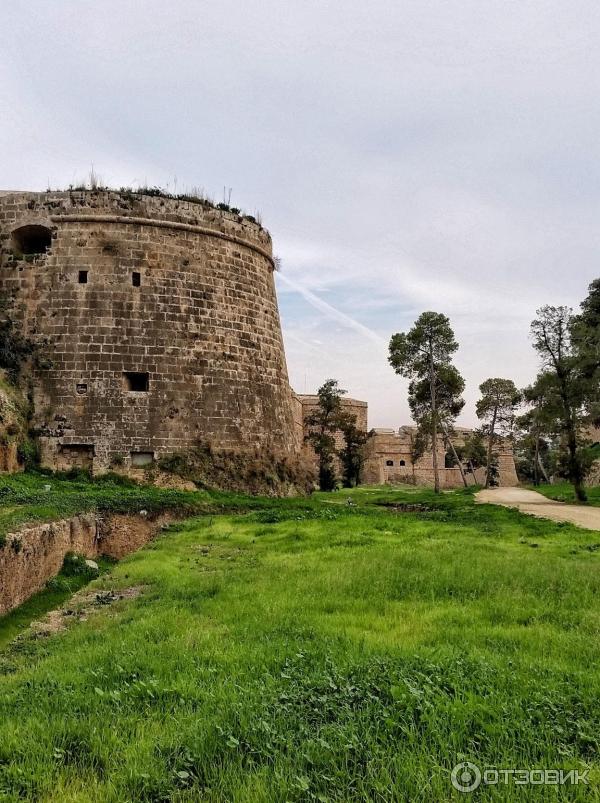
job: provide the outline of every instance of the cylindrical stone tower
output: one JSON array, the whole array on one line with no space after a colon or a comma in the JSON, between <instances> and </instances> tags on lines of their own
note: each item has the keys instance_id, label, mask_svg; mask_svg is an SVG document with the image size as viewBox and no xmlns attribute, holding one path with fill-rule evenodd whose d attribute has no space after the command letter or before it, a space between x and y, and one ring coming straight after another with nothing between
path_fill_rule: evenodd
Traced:
<instances>
[{"instance_id":1,"label":"cylindrical stone tower","mask_svg":"<svg viewBox=\"0 0 600 803\"><path fill-rule=\"evenodd\" d=\"M296 450L292 405L273 278L271 236L254 220L201 203L120 191L72 191L37 193L0 193L0 295L9 298L9 314L24 335L37 344L29 376L33 393L33 425L39 434L44 465L56 468L80 466L99 472L117 465L138 467L199 442L236 450L259 448L288 454Z\"/></svg>"}]
</instances>

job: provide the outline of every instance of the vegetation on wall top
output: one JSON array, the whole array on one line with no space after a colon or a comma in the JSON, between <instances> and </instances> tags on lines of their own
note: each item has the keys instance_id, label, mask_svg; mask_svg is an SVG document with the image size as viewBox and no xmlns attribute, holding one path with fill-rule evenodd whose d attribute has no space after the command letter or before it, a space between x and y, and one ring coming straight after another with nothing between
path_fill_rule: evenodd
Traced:
<instances>
[{"instance_id":1,"label":"vegetation on wall top","mask_svg":"<svg viewBox=\"0 0 600 803\"><path fill-rule=\"evenodd\" d=\"M231 198L232 188L223 188L223 200L219 202L210 197L202 187L193 186L180 193L176 188L176 182L172 192L167 184L166 188L155 185L122 186L118 188L104 184L101 178L92 170L89 174L87 181L67 187L69 192L118 192L126 196L140 196L164 198L170 200L193 203L208 208L230 213L263 229L260 213L256 211L255 215L248 214L242 209L231 204ZM46 191L49 193L53 191L49 186Z\"/></svg>"}]
</instances>

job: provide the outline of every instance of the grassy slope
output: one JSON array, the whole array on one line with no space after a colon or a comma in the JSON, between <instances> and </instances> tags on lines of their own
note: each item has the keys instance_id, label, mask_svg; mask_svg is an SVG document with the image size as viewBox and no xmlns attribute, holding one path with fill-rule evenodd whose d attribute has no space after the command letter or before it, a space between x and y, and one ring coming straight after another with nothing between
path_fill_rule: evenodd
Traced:
<instances>
[{"instance_id":1,"label":"grassy slope","mask_svg":"<svg viewBox=\"0 0 600 803\"><path fill-rule=\"evenodd\" d=\"M576 500L572 484L567 483L559 483L552 485L543 485L536 487L530 485L531 489L536 491L551 499L563 502L582 504ZM600 506L600 486L595 486L591 487L586 487L586 491L588 498L588 504L596 506Z\"/></svg>"},{"instance_id":2,"label":"grassy slope","mask_svg":"<svg viewBox=\"0 0 600 803\"><path fill-rule=\"evenodd\" d=\"M14 610L0 618L0 649L4 648L9 642L25 630L34 621L41 618L48 612L59 608L69 600L74 593L89 583L90 579L88 575L68 575L62 572L50 581L46 588L30 597L26 602ZM107 571L114 565L114 561L106 558L96 558L101 572Z\"/></svg>"},{"instance_id":3,"label":"grassy slope","mask_svg":"<svg viewBox=\"0 0 600 803\"><path fill-rule=\"evenodd\" d=\"M374 800L441 801L453 799L448 770L461 757L501 767L597 767L600 718L599 555L591 546L594 534L490 506L473 506L470 494L445 494L439 510L405 514L372 506L373 501L432 501L430 492L356 491L356 507L348 507L341 493L306 501L256 501L260 509L238 516L206 516L175 526L152 545L125 560L95 584L99 587L147 586L142 597L103 608L67 632L45 640L20 640L0 656L0 792L7 800L72 801L219 801ZM543 789L489 788L476 799L545 799ZM549 789L547 799L592 799L583 788Z\"/></svg>"},{"instance_id":4,"label":"grassy slope","mask_svg":"<svg viewBox=\"0 0 600 803\"><path fill-rule=\"evenodd\" d=\"M143 486L125 478L110 474L91 481L83 475L71 480L68 475L33 473L9 475L0 475L0 545L8 532L13 532L25 524L56 520L92 510L119 513L137 513L143 508L150 513L174 509L191 515L200 511L215 512L244 510L265 504L260 499L229 492L204 491L200 490L193 492L164 489L152 486Z\"/></svg>"}]
</instances>

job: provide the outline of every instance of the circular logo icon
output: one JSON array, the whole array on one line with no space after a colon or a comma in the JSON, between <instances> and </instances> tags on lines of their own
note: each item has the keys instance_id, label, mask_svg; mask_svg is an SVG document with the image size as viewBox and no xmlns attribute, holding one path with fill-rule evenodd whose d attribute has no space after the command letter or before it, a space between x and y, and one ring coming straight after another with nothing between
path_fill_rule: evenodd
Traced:
<instances>
[{"instance_id":1,"label":"circular logo icon","mask_svg":"<svg viewBox=\"0 0 600 803\"><path fill-rule=\"evenodd\" d=\"M452 769L451 776L451 780L452 784L457 791L468 793L472 792L478 788L481 782L481 772L478 766L468 761L463 761L458 764Z\"/></svg>"}]
</instances>

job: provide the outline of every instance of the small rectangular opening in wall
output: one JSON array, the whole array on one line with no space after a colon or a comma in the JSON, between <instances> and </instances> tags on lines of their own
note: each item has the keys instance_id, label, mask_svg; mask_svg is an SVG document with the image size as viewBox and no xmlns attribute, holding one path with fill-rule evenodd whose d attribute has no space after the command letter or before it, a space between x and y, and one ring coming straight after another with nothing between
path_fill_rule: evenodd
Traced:
<instances>
[{"instance_id":1,"label":"small rectangular opening in wall","mask_svg":"<svg viewBox=\"0 0 600 803\"><path fill-rule=\"evenodd\" d=\"M62 470L73 468L78 468L86 470L92 470L95 450L93 444L60 444L58 452L57 469Z\"/></svg>"},{"instance_id":2,"label":"small rectangular opening in wall","mask_svg":"<svg viewBox=\"0 0 600 803\"><path fill-rule=\"evenodd\" d=\"M132 467L144 467L150 465L154 463L154 452L130 452L131 464Z\"/></svg>"},{"instance_id":3,"label":"small rectangular opening in wall","mask_svg":"<svg viewBox=\"0 0 600 803\"><path fill-rule=\"evenodd\" d=\"M132 285L135 287L140 287L141 285L141 274L138 272L133 272L132 275Z\"/></svg>"},{"instance_id":4,"label":"small rectangular opening in wall","mask_svg":"<svg viewBox=\"0 0 600 803\"><path fill-rule=\"evenodd\" d=\"M149 373L145 372L124 372L123 376L126 391L131 392L149 392Z\"/></svg>"},{"instance_id":5,"label":"small rectangular opening in wall","mask_svg":"<svg viewBox=\"0 0 600 803\"><path fill-rule=\"evenodd\" d=\"M76 385L76 389L77 395L86 395L87 393L88 387L86 383L79 383Z\"/></svg>"},{"instance_id":6,"label":"small rectangular opening in wall","mask_svg":"<svg viewBox=\"0 0 600 803\"><path fill-rule=\"evenodd\" d=\"M88 271L86 270L79 270L78 275L78 282L81 284L87 284L88 282Z\"/></svg>"},{"instance_id":7,"label":"small rectangular opening in wall","mask_svg":"<svg viewBox=\"0 0 600 803\"><path fill-rule=\"evenodd\" d=\"M386 466L389 467L393 467L394 465L394 461L392 460L386 460Z\"/></svg>"}]
</instances>

